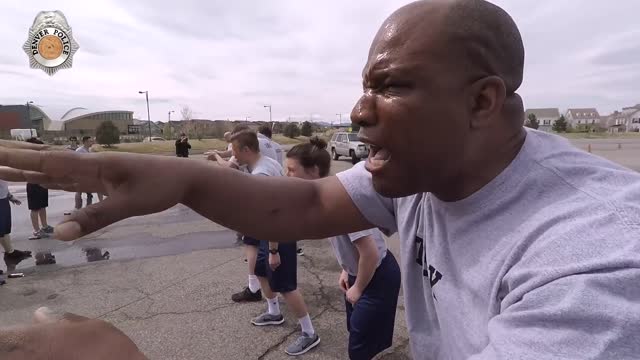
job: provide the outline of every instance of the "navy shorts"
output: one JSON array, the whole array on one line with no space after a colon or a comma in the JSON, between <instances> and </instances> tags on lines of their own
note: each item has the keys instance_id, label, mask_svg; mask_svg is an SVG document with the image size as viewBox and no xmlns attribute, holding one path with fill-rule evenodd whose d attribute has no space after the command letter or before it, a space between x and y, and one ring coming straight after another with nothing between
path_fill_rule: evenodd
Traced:
<instances>
[{"instance_id":1,"label":"navy shorts","mask_svg":"<svg viewBox=\"0 0 640 360\"><path fill-rule=\"evenodd\" d=\"M9 201L7 196L7 198L0 199L0 238L11 233L12 224L11 213L11 206Z\"/></svg>"},{"instance_id":2,"label":"navy shorts","mask_svg":"<svg viewBox=\"0 0 640 360\"><path fill-rule=\"evenodd\" d=\"M401 281L398 263L391 252L387 250L387 255L376 270L372 279L358 301L353 306L345 299L347 319L347 328L349 332L348 350L350 360L369 360L392 345L395 321L396 310ZM349 276L349 284L351 287L355 283L356 277Z\"/></svg>"},{"instance_id":3,"label":"navy shorts","mask_svg":"<svg viewBox=\"0 0 640 360\"><path fill-rule=\"evenodd\" d=\"M254 247L259 247L260 243L260 240L255 239L248 236L243 236L243 242L245 245L256 246Z\"/></svg>"},{"instance_id":4,"label":"navy shorts","mask_svg":"<svg viewBox=\"0 0 640 360\"><path fill-rule=\"evenodd\" d=\"M297 289L297 256L296 252L297 248L296 243L280 243L278 248L281 262L280 266L273 272L269 265L268 241L259 241L260 244L255 269L256 276L267 278L272 291L276 292L285 293L293 291Z\"/></svg>"},{"instance_id":5,"label":"navy shorts","mask_svg":"<svg viewBox=\"0 0 640 360\"><path fill-rule=\"evenodd\" d=\"M27 191L28 209L33 211L43 209L48 207L48 189L44 188L37 184L33 184L27 183L26 189Z\"/></svg>"}]
</instances>

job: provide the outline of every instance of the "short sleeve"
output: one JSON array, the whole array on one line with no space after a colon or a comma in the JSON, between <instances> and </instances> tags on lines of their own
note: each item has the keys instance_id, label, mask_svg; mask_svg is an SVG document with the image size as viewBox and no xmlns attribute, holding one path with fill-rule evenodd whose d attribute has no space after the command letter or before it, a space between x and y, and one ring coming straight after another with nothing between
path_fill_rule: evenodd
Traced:
<instances>
[{"instance_id":1,"label":"short sleeve","mask_svg":"<svg viewBox=\"0 0 640 360\"><path fill-rule=\"evenodd\" d=\"M371 175L364 167L364 162L360 162L348 170L336 174L339 180L359 210L367 220L389 236L397 231L397 224L395 216L393 200L382 196L376 192L373 186Z\"/></svg>"},{"instance_id":2,"label":"short sleeve","mask_svg":"<svg viewBox=\"0 0 640 360\"><path fill-rule=\"evenodd\" d=\"M366 230L350 233L348 235L349 238L352 243L364 237L370 236L374 235L374 231L373 229L369 229L367 230Z\"/></svg>"}]
</instances>

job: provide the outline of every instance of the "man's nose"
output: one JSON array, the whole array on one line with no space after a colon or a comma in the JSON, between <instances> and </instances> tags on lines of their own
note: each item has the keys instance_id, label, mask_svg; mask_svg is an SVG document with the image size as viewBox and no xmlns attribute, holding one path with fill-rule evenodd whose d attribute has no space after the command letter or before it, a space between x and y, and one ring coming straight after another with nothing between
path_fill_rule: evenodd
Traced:
<instances>
[{"instance_id":1,"label":"man's nose","mask_svg":"<svg viewBox=\"0 0 640 360\"><path fill-rule=\"evenodd\" d=\"M360 98L356 103L351 113L351 120L353 124L356 124L362 127L372 126L376 124L375 107L375 98L370 92L366 91Z\"/></svg>"}]
</instances>

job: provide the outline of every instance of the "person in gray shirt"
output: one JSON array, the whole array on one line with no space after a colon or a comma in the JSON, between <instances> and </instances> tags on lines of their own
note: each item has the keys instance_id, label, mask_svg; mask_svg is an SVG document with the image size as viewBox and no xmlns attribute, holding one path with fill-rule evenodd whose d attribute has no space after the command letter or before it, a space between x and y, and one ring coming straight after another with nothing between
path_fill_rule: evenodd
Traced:
<instances>
[{"instance_id":1,"label":"person in gray shirt","mask_svg":"<svg viewBox=\"0 0 640 360\"><path fill-rule=\"evenodd\" d=\"M339 175L316 180L247 176L238 172L165 157L127 154L97 154L90 164L71 152L0 149L0 169L0 177L10 181L46 182L83 191L109 189L109 197L99 206L73 214L55 229L58 239L73 240L125 218L162 211L180 202L215 222L262 239L284 241L332 236L378 227L389 234L397 231L400 239L402 283L411 350L414 359L637 359L640 349L637 337L640 319L640 174L575 148L564 138L523 128L524 105L517 91L523 81L524 47L517 26L504 10L484 0L452 1L417 1L399 9L386 20L374 38L363 73L363 94L352 109L351 120L360 126L359 137L372 148L368 160ZM128 338L100 321L61 322L0 331L0 347L15 350L2 358L12 360L22 353L36 354L46 348L48 359L65 358L62 351L69 348L80 354L88 348L131 354L137 350ZM170 175L178 171L190 181L175 183ZM89 333L94 336L78 344L77 336Z\"/></svg>"},{"instance_id":2,"label":"person in gray shirt","mask_svg":"<svg viewBox=\"0 0 640 360\"><path fill-rule=\"evenodd\" d=\"M369 360L392 345L398 296L400 285L400 271L396 259L388 249L382 234L378 229L374 228L333 237L330 240L338 261L343 269L339 278L339 286L345 294L345 304L349 337L348 346L349 358L353 360ZM285 170L287 176L310 180L314 180L326 177L330 173L331 158L326 149L327 142L315 136L310 142L296 145L286 153Z\"/></svg>"}]
</instances>

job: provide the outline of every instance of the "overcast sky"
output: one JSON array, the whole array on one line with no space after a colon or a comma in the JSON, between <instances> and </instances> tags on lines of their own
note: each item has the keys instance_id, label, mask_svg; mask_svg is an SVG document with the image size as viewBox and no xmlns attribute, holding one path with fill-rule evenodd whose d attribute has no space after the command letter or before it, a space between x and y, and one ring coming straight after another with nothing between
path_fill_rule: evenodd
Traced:
<instances>
[{"instance_id":1,"label":"overcast sky","mask_svg":"<svg viewBox=\"0 0 640 360\"><path fill-rule=\"evenodd\" d=\"M253 120L268 120L268 112L262 105L271 104L275 121L290 117L335 120L337 113L344 113L343 122L362 91L360 75L371 40L382 21L394 10L409 1L393 0L268 0L207 1L203 0L40 0L18 1L1 0L0 5L0 26L3 42L0 58L0 104L17 104L32 100L56 119L67 109L78 106L94 109L121 109L134 111L137 118L147 119L145 100L138 90L149 90L152 120L166 120L169 110L176 110L171 119L177 119L182 105L190 105L196 118L220 119L249 117ZM526 51L525 79L520 91L528 107L597 107L603 114L640 101L640 0L498 0L499 4L513 16L523 35ZM65 14L80 48L74 57L73 68L61 70L52 77L39 70L29 68L27 56L21 49L35 16L40 10L60 10Z\"/></svg>"}]
</instances>

